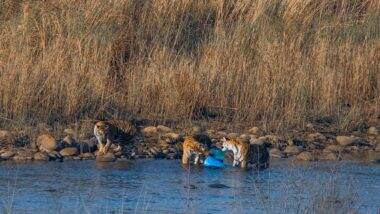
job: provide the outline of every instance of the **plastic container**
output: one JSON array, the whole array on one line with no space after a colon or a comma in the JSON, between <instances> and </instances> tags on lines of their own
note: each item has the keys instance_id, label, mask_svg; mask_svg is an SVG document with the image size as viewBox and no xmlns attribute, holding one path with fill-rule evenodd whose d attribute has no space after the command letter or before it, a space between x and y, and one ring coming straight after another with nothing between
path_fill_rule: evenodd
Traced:
<instances>
[{"instance_id":1,"label":"plastic container","mask_svg":"<svg viewBox=\"0 0 380 214\"><path fill-rule=\"evenodd\" d=\"M222 163L224 160L225 156L224 152L217 148L212 148L210 151L210 155L214 158L221 161Z\"/></svg>"},{"instance_id":2,"label":"plastic container","mask_svg":"<svg viewBox=\"0 0 380 214\"><path fill-rule=\"evenodd\" d=\"M208 167L217 168L223 168L225 166L223 162L223 161L220 160L213 157L213 156L209 156L205 159L204 164L204 166Z\"/></svg>"}]
</instances>

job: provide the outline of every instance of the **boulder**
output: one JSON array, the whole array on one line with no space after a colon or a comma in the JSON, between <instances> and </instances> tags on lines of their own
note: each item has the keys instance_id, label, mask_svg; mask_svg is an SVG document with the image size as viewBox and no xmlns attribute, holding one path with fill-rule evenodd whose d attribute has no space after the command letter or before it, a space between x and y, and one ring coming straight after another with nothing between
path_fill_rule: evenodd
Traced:
<instances>
[{"instance_id":1,"label":"boulder","mask_svg":"<svg viewBox=\"0 0 380 214\"><path fill-rule=\"evenodd\" d=\"M34 154L33 159L37 161L48 161L49 159L49 157L46 153L42 152L38 152Z\"/></svg>"},{"instance_id":2,"label":"boulder","mask_svg":"<svg viewBox=\"0 0 380 214\"><path fill-rule=\"evenodd\" d=\"M18 161L27 161L32 160L34 156L32 152L27 150L19 150L21 151L17 151L17 152L13 158L13 160Z\"/></svg>"},{"instance_id":3,"label":"boulder","mask_svg":"<svg viewBox=\"0 0 380 214\"><path fill-rule=\"evenodd\" d=\"M63 149L58 153L64 157L73 156L74 156L78 154L78 149L75 147L68 147Z\"/></svg>"},{"instance_id":4,"label":"boulder","mask_svg":"<svg viewBox=\"0 0 380 214\"><path fill-rule=\"evenodd\" d=\"M218 138L226 137L227 135L227 133L223 131L218 131L216 134L220 137Z\"/></svg>"},{"instance_id":5,"label":"boulder","mask_svg":"<svg viewBox=\"0 0 380 214\"><path fill-rule=\"evenodd\" d=\"M324 149L326 150L334 152L339 152L343 151L343 148L342 147L338 145L332 144L333 145L329 145Z\"/></svg>"},{"instance_id":6,"label":"boulder","mask_svg":"<svg viewBox=\"0 0 380 214\"><path fill-rule=\"evenodd\" d=\"M339 145L344 146L350 146L358 144L360 140L360 138L353 136L338 136L336 137L336 141L337 141Z\"/></svg>"},{"instance_id":7,"label":"boulder","mask_svg":"<svg viewBox=\"0 0 380 214\"><path fill-rule=\"evenodd\" d=\"M316 133L312 133L308 135L308 140L314 142L324 142L328 139L322 134L317 132Z\"/></svg>"},{"instance_id":8,"label":"boulder","mask_svg":"<svg viewBox=\"0 0 380 214\"><path fill-rule=\"evenodd\" d=\"M339 159L338 155L333 152L330 151L326 152L324 151L320 157L319 159L321 160L330 161L338 161Z\"/></svg>"},{"instance_id":9,"label":"boulder","mask_svg":"<svg viewBox=\"0 0 380 214\"><path fill-rule=\"evenodd\" d=\"M95 157L96 156L92 153L86 152L88 153L84 153L80 155L82 159L86 160L87 159L94 159Z\"/></svg>"},{"instance_id":10,"label":"boulder","mask_svg":"<svg viewBox=\"0 0 380 214\"><path fill-rule=\"evenodd\" d=\"M8 160L13 157L13 156L17 153L12 150L6 150L4 151L0 154L0 159L4 160Z\"/></svg>"},{"instance_id":11,"label":"boulder","mask_svg":"<svg viewBox=\"0 0 380 214\"><path fill-rule=\"evenodd\" d=\"M269 150L269 154L271 158L286 158L286 155L278 149L277 148L273 148Z\"/></svg>"},{"instance_id":12,"label":"boulder","mask_svg":"<svg viewBox=\"0 0 380 214\"><path fill-rule=\"evenodd\" d=\"M180 139L180 135L176 133L170 132L166 133L164 136L165 138L169 138L171 141L178 141Z\"/></svg>"},{"instance_id":13,"label":"boulder","mask_svg":"<svg viewBox=\"0 0 380 214\"><path fill-rule=\"evenodd\" d=\"M109 152L104 155L101 155L96 157L96 160L100 162L114 162L116 159L115 155L112 153Z\"/></svg>"},{"instance_id":14,"label":"boulder","mask_svg":"<svg viewBox=\"0 0 380 214\"><path fill-rule=\"evenodd\" d=\"M251 134L255 135L259 135L260 133L260 129L257 127L253 127L251 128L247 131Z\"/></svg>"},{"instance_id":15,"label":"boulder","mask_svg":"<svg viewBox=\"0 0 380 214\"><path fill-rule=\"evenodd\" d=\"M6 145L13 144L14 140L12 133L8 131L4 130L0 130L0 147Z\"/></svg>"},{"instance_id":16,"label":"boulder","mask_svg":"<svg viewBox=\"0 0 380 214\"><path fill-rule=\"evenodd\" d=\"M379 135L379 132L377 128L373 126L368 129L368 134L371 135Z\"/></svg>"},{"instance_id":17,"label":"boulder","mask_svg":"<svg viewBox=\"0 0 380 214\"><path fill-rule=\"evenodd\" d=\"M239 140L240 139L244 141L250 141L251 139L251 135L246 134L242 134L239 136Z\"/></svg>"},{"instance_id":18,"label":"boulder","mask_svg":"<svg viewBox=\"0 0 380 214\"><path fill-rule=\"evenodd\" d=\"M368 161L376 163L380 163L380 152L369 150L371 151L368 151L367 155Z\"/></svg>"},{"instance_id":19,"label":"boulder","mask_svg":"<svg viewBox=\"0 0 380 214\"><path fill-rule=\"evenodd\" d=\"M296 156L296 159L302 161L315 161L317 160L315 156L311 153L307 151L305 151L301 153Z\"/></svg>"},{"instance_id":20,"label":"boulder","mask_svg":"<svg viewBox=\"0 0 380 214\"><path fill-rule=\"evenodd\" d=\"M39 136L38 136L37 140L37 144L38 146L40 151L43 151L48 153L56 150L58 145L57 144L56 140L51 135L47 134L43 134Z\"/></svg>"},{"instance_id":21,"label":"boulder","mask_svg":"<svg viewBox=\"0 0 380 214\"><path fill-rule=\"evenodd\" d=\"M289 145L291 146L287 146L285 150L284 149L284 153L288 155L289 156L297 155L303 151L301 148L293 145Z\"/></svg>"},{"instance_id":22,"label":"boulder","mask_svg":"<svg viewBox=\"0 0 380 214\"><path fill-rule=\"evenodd\" d=\"M166 126L162 125L159 125L156 127L158 132L162 132L165 133L173 131L172 130L172 129Z\"/></svg>"},{"instance_id":23,"label":"boulder","mask_svg":"<svg viewBox=\"0 0 380 214\"><path fill-rule=\"evenodd\" d=\"M202 132L203 131L202 127L198 126L193 126L191 129L191 134L198 134Z\"/></svg>"},{"instance_id":24,"label":"boulder","mask_svg":"<svg viewBox=\"0 0 380 214\"><path fill-rule=\"evenodd\" d=\"M229 133L227 136L227 138L234 139L238 138L239 136L239 134L237 133Z\"/></svg>"},{"instance_id":25,"label":"boulder","mask_svg":"<svg viewBox=\"0 0 380 214\"><path fill-rule=\"evenodd\" d=\"M53 151L48 153L49 159L50 160L62 160L63 158L61 154L56 151Z\"/></svg>"},{"instance_id":26,"label":"boulder","mask_svg":"<svg viewBox=\"0 0 380 214\"><path fill-rule=\"evenodd\" d=\"M156 135L158 133L158 129L156 127L152 126L149 126L145 127L142 131L144 135L150 137Z\"/></svg>"}]
</instances>

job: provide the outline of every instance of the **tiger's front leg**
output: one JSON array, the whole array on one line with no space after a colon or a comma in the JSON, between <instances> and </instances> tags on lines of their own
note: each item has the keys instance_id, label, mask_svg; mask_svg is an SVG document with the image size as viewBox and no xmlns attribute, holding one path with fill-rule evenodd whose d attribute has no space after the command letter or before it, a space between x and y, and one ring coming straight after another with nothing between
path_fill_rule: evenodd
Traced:
<instances>
[{"instance_id":1,"label":"tiger's front leg","mask_svg":"<svg viewBox=\"0 0 380 214\"><path fill-rule=\"evenodd\" d=\"M107 142L105 146L104 147L104 153L105 155L108 151L112 143L108 138L107 141Z\"/></svg>"},{"instance_id":2,"label":"tiger's front leg","mask_svg":"<svg viewBox=\"0 0 380 214\"><path fill-rule=\"evenodd\" d=\"M194 163L194 164L198 164L199 162L199 154L195 154Z\"/></svg>"},{"instance_id":3,"label":"tiger's front leg","mask_svg":"<svg viewBox=\"0 0 380 214\"><path fill-rule=\"evenodd\" d=\"M233 167L237 167L239 165L239 161L234 159L233 162Z\"/></svg>"},{"instance_id":4,"label":"tiger's front leg","mask_svg":"<svg viewBox=\"0 0 380 214\"><path fill-rule=\"evenodd\" d=\"M105 145L103 143L99 142L98 145L98 154L100 155L105 154Z\"/></svg>"}]
</instances>

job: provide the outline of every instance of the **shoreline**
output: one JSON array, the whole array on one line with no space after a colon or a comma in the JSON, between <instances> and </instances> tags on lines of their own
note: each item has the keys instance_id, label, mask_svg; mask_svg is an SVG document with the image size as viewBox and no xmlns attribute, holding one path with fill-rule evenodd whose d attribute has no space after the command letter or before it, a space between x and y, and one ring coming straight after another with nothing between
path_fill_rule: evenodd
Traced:
<instances>
[{"instance_id":1,"label":"shoreline","mask_svg":"<svg viewBox=\"0 0 380 214\"><path fill-rule=\"evenodd\" d=\"M33 137L22 134L4 130L0 130L0 163L4 161L26 162L33 161L96 160L102 162L112 162L121 159L129 160L138 159L180 159L182 155L182 147L183 137L197 133L202 133L207 135L212 141L212 146L220 147L220 139L224 137L240 139L244 141L256 144L265 144L269 145L268 150L270 155L270 159L282 159L293 158L298 161L343 161L348 160L352 161L380 163L380 139L379 132L377 127L370 127L364 132L358 132L347 135L339 135L335 133L323 132L319 132L309 125L309 130L301 131L291 131L292 135L278 135L264 132L258 127L252 127L243 132L228 132L224 130L210 129L203 128L199 126L194 126L189 129L173 129L163 125L155 126L140 126L130 142L123 147L122 151L116 152L110 152L103 156L97 156L97 143L96 138L92 137L92 129L88 126L84 126L79 129L66 128L59 137L50 133L46 132Z\"/></svg>"}]
</instances>

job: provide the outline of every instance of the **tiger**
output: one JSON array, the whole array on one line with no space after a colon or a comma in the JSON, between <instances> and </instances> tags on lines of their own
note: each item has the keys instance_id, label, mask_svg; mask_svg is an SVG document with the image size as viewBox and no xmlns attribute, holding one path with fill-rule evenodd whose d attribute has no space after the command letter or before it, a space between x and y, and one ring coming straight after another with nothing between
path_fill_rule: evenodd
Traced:
<instances>
[{"instance_id":1,"label":"tiger","mask_svg":"<svg viewBox=\"0 0 380 214\"><path fill-rule=\"evenodd\" d=\"M134 134L136 130L135 130L134 126L127 122L123 121L97 121L94 126L94 134L98 142L98 155L102 155L106 154L109 150L112 144L117 144L117 148L112 151L117 152L122 151L122 146L128 143L132 139Z\"/></svg>"},{"instance_id":2,"label":"tiger","mask_svg":"<svg viewBox=\"0 0 380 214\"><path fill-rule=\"evenodd\" d=\"M207 135L201 134L197 134L192 136L188 136L184 138L183 147L182 164L187 165L189 162L193 155L194 157L194 164L199 164L200 158L201 156L204 157L209 155L209 149L211 144L211 140Z\"/></svg>"},{"instance_id":3,"label":"tiger","mask_svg":"<svg viewBox=\"0 0 380 214\"><path fill-rule=\"evenodd\" d=\"M233 151L233 166L236 167L240 166L241 168L246 169L250 167L257 169L266 169L269 165L269 154L267 150L267 144L256 144L246 143L238 139L230 139L222 138L222 151Z\"/></svg>"}]
</instances>

